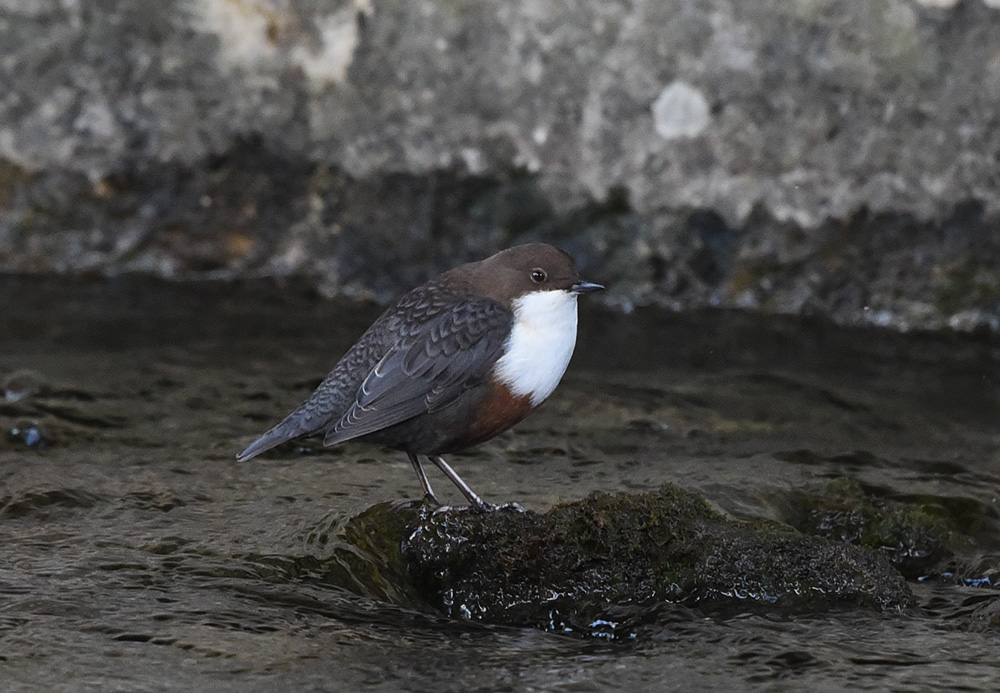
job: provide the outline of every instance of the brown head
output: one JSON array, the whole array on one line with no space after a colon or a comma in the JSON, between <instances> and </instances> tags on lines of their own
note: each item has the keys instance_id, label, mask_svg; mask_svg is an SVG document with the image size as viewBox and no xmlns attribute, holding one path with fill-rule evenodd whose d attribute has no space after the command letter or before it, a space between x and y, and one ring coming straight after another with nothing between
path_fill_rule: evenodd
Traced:
<instances>
[{"instance_id":1,"label":"brown head","mask_svg":"<svg viewBox=\"0 0 1000 693\"><path fill-rule=\"evenodd\" d=\"M601 290L602 286L581 280L571 257L563 251L549 244L533 243L512 247L483 260L464 267L477 291L497 301L510 310L513 300L532 292L559 290L577 294Z\"/></svg>"}]
</instances>

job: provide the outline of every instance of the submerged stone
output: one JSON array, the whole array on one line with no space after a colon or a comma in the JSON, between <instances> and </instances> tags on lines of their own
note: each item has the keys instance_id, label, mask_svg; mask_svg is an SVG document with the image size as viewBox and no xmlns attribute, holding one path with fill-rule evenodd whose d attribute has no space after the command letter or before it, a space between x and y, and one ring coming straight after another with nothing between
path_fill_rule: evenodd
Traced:
<instances>
[{"instance_id":1,"label":"submerged stone","mask_svg":"<svg viewBox=\"0 0 1000 693\"><path fill-rule=\"evenodd\" d=\"M801 531L877 550L883 553L905 577L912 579L932 573L956 554L956 548L964 548L970 541L959 530L951 515L944 507L930 499L925 502L906 502L879 497L867 491L855 479L841 478L832 481L819 492L799 492L792 494L790 508L783 519Z\"/></svg>"},{"instance_id":2,"label":"submerged stone","mask_svg":"<svg viewBox=\"0 0 1000 693\"><path fill-rule=\"evenodd\" d=\"M45 390L46 384L40 375L32 371L26 370L19 370L5 376L0 383L0 393L4 402L17 402L31 397Z\"/></svg>"},{"instance_id":3,"label":"submerged stone","mask_svg":"<svg viewBox=\"0 0 1000 693\"><path fill-rule=\"evenodd\" d=\"M41 427L30 421L23 421L10 428L8 432L8 438L11 442L19 444L21 446L32 448L42 448L47 446L50 442L48 437Z\"/></svg>"},{"instance_id":4,"label":"submerged stone","mask_svg":"<svg viewBox=\"0 0 1000 693\"><path fill-rule=\"evenodd\" d=\"M804 611L847 605L885 610L903 608L910 603L910 591L899 573L877 552L797 532L781 525L732 521L711 508L705 499L670 484L648 494L598 493L580 501L557 505L543 515L507 507L486 514L456 507L435 511L412 505L377 505L358 518L369 532L380 527L393 531L405 525L404 535L365 536L365 546L381 545L380 556L390 555L389 544L400 546L401 572L395 559L388 562L392 573L409 584L397 594L419 594L422 603L453 617L490 623L620 635L664 605L681 603L716 610L725 606ZM349 520L341 536L360 536ZM376 591L387 594L384 583Z\"/></svg>"}]
</instances>

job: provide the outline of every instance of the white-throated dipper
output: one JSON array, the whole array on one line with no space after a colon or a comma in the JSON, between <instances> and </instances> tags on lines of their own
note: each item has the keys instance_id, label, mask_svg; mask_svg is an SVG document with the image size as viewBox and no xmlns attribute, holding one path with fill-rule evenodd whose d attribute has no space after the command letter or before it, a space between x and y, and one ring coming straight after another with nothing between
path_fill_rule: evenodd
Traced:
<instances>
[{"instance_id":1,"label":"white-throated dipper","mask_svg":"<svg viewBox=\"0 0 1000 693\"><path fill-rule=\"evenodd\" d=\"M417 455L424 455L444 473L477 509L490 509L440 456L489 440L517 423L552 394L565 371L574 350L577 332L577 295L603 289L602 285L581 281L570 255L547 244L527 244L507 249L486 259L457 267L412 290L380 316L348 351L305 402L236 457L242 462L293 438L321 434L327 446L354 439L385 445L406 452L428 500L437 502Z\"/></svg>"}]
</instances>

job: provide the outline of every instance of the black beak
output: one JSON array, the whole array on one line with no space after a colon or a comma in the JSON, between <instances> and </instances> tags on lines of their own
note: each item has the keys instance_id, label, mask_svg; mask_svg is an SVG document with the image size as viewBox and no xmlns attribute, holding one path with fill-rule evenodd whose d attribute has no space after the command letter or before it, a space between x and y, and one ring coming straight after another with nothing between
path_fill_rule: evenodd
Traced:
<instances>
[{"instance_id":1,"label":"black beak","mask_svg":"<svg viewBox=\"0 0 1000 693\"><path fill-rule=\"evenodd\" d=\"M590 293L602 290L606 287L602 285L585 281L580 281L571 286L571 291L576 294Z\"/></svg>"}]
</instances>

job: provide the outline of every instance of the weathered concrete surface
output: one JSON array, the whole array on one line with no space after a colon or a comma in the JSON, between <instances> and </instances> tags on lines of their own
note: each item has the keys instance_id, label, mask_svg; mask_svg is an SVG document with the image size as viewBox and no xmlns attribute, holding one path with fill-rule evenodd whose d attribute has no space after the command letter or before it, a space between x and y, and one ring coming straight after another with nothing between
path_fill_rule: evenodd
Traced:
<instances>
[{"instance_id":1,"label":"weathered concrete surface","mask_svg":"<svg viewBox=\"0 0 1000 693\"><path fill-rule=\"evenodd\" d=\"M590 275L613 286L604 299L617 304L725 305L898 326L1000 329L1000 260L997 104L1000 100L1000 13L995 2L933 0L800 0L607 3L480 2L260 0L2 0L0 15L0 271L149 271L172 277L307 274L328 294L373 295L383 300L446 266L529 237L558 241L580 257Z\"/></svg>"}]
</instances>

